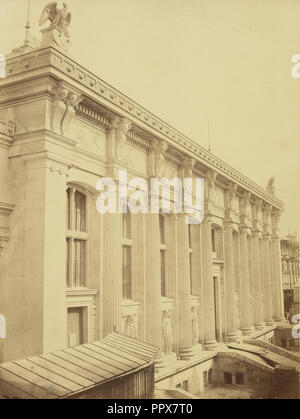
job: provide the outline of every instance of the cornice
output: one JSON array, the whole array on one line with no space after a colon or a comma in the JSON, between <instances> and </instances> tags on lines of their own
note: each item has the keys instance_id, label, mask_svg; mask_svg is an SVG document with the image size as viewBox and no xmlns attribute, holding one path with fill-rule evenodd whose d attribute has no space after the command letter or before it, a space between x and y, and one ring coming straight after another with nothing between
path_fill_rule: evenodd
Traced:
<instances>
[{"instance_id":1,"label":"cornice","mask_svg":"<svg viewBox=\"0 0 300 419\"><path fill-rule=\"evenodd\" d=\"M172 145L178 148L190 156L195 157L202 162L209 168L215 170L223 176L271 204L276 208L283 209L283 203L273 195L240 173L222 160L207 151L198 144L126 96L95 75L84 68L71 58L56 49L51 47L39 48L29 52L16 56L7 56L7 78L0 81L0 86L11 82L11 77L21 74L23 80L31 76L32 71L39 69L38 75L41 75L41 71L48 73L50 68L50 72L59 78L66 77L82 89L87 94L95 97L109 106L111 110L118 112L121 116L125 116L132 119L134 123L139 123L144 128L160 138L167 141Z\"/></svg>"}]
</instances>

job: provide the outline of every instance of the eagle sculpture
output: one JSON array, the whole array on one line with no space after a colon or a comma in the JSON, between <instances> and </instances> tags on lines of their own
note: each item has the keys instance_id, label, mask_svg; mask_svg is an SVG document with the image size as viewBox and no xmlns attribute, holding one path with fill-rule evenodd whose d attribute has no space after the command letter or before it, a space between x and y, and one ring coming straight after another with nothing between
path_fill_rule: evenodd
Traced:
<instances>
[{"instance_id":1,"label":"eagle sculpture","mask_svg":"<svg viewBox=\"0 0 300 419\"><path fill-rule=\"evenodd\" d=\"M44 9L42 13L40 18L39 23L40 26L44 24L48 19L51 23L50 27L57 27L61 29L66 33L71 21L71 14L68 10L66 3L63 3L63 8L58 10L57 6L57 2L50 2Z\"/></svg>"}]
</instances>

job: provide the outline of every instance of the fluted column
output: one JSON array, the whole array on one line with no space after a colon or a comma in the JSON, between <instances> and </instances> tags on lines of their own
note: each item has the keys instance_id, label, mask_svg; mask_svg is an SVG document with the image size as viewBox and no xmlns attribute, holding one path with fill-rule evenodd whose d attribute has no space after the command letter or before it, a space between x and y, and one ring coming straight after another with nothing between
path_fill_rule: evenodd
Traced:
<instances>
[{"instance_id":1,"label":"fluted column","mask_svg":"<svg viewBox=\"0 0 300 419\"><path fill-rule=\"evenodd\" d=\"M283 321L284 317L284 311L283 292L282 279L281 264L281 260L280 241L279 237L275 234L272 238L271 246L272 250L273 274L273 286L274 300L275 304L274 305L273 312L275 316L275 322L279 322Z\"/></svg>"},{"instance_id":2,"label":"fluted column","mask_svg":"<svg viewBox=\"0 0 300 419\"><path fill-rule=\"evenodd\" d=\"M115 213L108 213L103 215L103 250L104 254L103 263L103 312L103 335L105 336L114 331L121 332L121 315L122 293L122 269L121 236L121 215L118 211Z\"/></svg>"},{"instance_id":3,"label":"fluted column","mask_svg":"<svg viewBox=\"0 0 300 419\"><path fill-rule=\"evenodd\" d=\"M178 266L178 309L179 331L179 355L181 359L186 360L190 359L193 355L192 346L191 311L190 300L190 280L189 257L188 248L189 250L188 230L188 226L186 223L186 214L178 214L177 219L177 232Z\"/></svg>"},{"instance_id":4,"label":"fluted column","mask_svg":"<svg viewBox=\"0 0 300 419\"><path fill-rule=\"evenodd\" d=\"M252 235L252 246L253 268L253 287L254 309L254 322L256 330L262 330L265 325L263 318L263 311L262 290L262 286L261 265L259 243L259 232L255 231Z\"/></svg>"},{"instance_id":5,"label":"fluted column","mask_svg":"<svg viewBox=\"0 0 300 419\"><path fill-rule=\"evenodd\" d=\"M241 228L240 233L240 259L241 291L241 328L244 335L249 335L252 333L253 329L251 322L251 314L250 297L249 274L248 246L248 228Z\"/></svg>"},{"instance_id":6,"label":"fluted column","mask_svg":"<svg viewBox=\"0 0 300 419\"><path fill-rule=\"evenodd\" d=\"M160 261L160 240L159 219L159 215L151 212L145 214L145 297L145 340L161 348L161 284Z\"/></svg>"},{"instance_id":7,"label":"fluted column","mask_svg":"<svg viewBox=\"0 0 300 419\"><path fill-rule=\"evenodd\" d=\"M214 288L213 278L212 261L212 254L211 231L211 221L207 216L201 226L202 230L202 246L203 252L202 251L203 272L203 295L205 296L203 302L204 326L204 345L207 350L214 350L217 346L216 336L215 315Z\"/></svg>"},{"instance_id":8,"label":"fluted column","mask_svg":"<svg viewBox=\"0 0 300 419\"><path fill-rule=\"evenodd\" d=\"M265 319L266 325L269 326L273 325L273 311L272 307L273 305L272 298L271 275L271 269L270 246L269 247L270 240L270 234L267 233L263 235L263 259L264 281L264 297Z\"/></svg>"},{"instance_id":9,"label":"fluted column","mask_svg":"<svg viewBox=\"0 0 300 419\"><path fill-rule=\"evenodd\" d=\"M238 337L237 328L236 310L234 308L236 303L235 290L234 261L233 233L232 228L232 223L227 221L225 228L225 272L226 294L226 306L227 328L227 337L229 342L236 341Z\"/></svg>"}]
</instances>

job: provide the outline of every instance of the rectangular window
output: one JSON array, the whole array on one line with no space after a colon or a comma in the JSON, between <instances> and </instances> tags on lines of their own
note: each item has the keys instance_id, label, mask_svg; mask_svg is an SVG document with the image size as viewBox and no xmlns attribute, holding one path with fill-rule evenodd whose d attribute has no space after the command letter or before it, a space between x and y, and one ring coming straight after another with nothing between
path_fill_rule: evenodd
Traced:
<instances>
[{"instance_id":1,"label":"rectangular window","mask_svg":"<svg viewBox=\"0 0 300 419\"><path fill-rule=\"evenodd\" d=\"M76 231L85 232L86 230L86 199L85 195L84 195L78 191L76 191L75 194L75 212L76 216L75 221L75 229Z\"/></svg>"},{"instance_id":2,"label":"rectangular window","mask_svg":"<svg viewBox=\"0 0 300 419\"><path fill-rule=\"evenodd\" d=\"M213 380L213 370L211 367L208 371L208 384L211 385Z\"/></svg>"},{"instance_id":3,"label":"rectangular window","mask_svg":"<svg viewBox=\"0 0 300 419\"><path fill-rule=\"evenodd\" d=\"M69 287L71 286L70 281L70 268L69 270L70 262L70 244L71 242L69 238L67 238L66 241L66 281L67 287Z\"/></svg>"},{"instance_id":4,"label":"rectangular window","mask_svg":"<svg viewBox=\"0 0 300 419\"><path fill-rule=\"evenodd\" d=\"M165 244L165 232L164 217L163 215L159 215L159 219L160 235L160 244Z\"/></svg>"},{"instance_id":5,"label":"rectangular window","mask_svg":"<svg viewBox=\"0 0 300 419\"><path fill-rule=\"evenodd\" d=\"M129 246L123 246L123 299L132 299L131 278L131 247Z\"/></svg>"},{"instance_id":6,"label":"rectangular window","mask_svg":"<svg viewBox=\"0 0 300 419\"><path fill-rule=\"evenodd\" d=\"M69 188L66 195L67 203L66 202L67 210L67 221L66 225L67 229L66 248L66 283L68 288L81 287L87 287L86 274L86 268L87 246L88 237L87 230L87 219L86 214L87 200L86 196L82 193L73 188Z\"/></svg>"},{"instance_id":7,"label":"rectangular window","mask_svg":"<svg viewBox=\"0 0 300 419\"><path fill-rule=\"evenodd\" d=\"M70 189L67 189L66 194L67 203L66 208L66 221L67 229L69 229L71 228L70 221L70 209L71 211L70 206Z\"/></svg>"},{"instance_id":8,"label":"rectangular window","mask_svg":"<svg viewBox=\"0 0 300 419\"><path fill-rule=\"evenodd\" d=\"M208 371L204 371L203 374L203 386L206 387L208 386Z\"/></svg>"},{"instance_id":9,"label":"rectangular window","mask_svg":"<svg viewBox=\"0 0 300 419\"><path fill-rule=\"evenodd\" d=\"M212 251L215 252L216 252L216 248L215 237L215 231L213 227L211 230L211 237Z\"/></svg>"},{"instance_id":10,"label":"rectangular window","mask_svg":"<svg viewBox=\"0 0 300 419\"><path fill-rule=\"evenodd\" d=\"M191 228L191 224L188 224L188 234L189 248L192 249L192 239Z\"/></svg>"},{"instance_id":11,"label":"rectangular window","mask_svg":"<svg viewBox=\"0 0 300 419\"><path fill-rule=\"evenodd\" d=\"M75 287L84 287L85 285L85 278L86 256L86 242L82 240L75 239L74 242L74 246L75 248L73 253L74 257L73 261L73 265L74 283Z\"/></svg>"},{"instance_id":12,"label":"rectangular window","mask_svg":"<svg viewBox=\"0 0 300 419\"><path fill-rule=\"evenodd\" d=\"M182 385L182 389L185 391L189 392L189 380L184 380L186 381L183 381Z\"/></svg>"},{"instance_id":13,"label":"rectangular window","mask_svg":"<svg viewBox=\"0 0 300 419\"><path fill-rule=\"evenodd\" d=\"M224 372L224 384L232 384L232 374L229 372Z\"/></svg>"},{"instance_id":14,"label":"rectangular window","mask_svg":"<svg viewBox=\"0 0 300 419\"><path fill-rule=\"evenodd\" d=\"M237 373L236 376L236 384L241 385L245 384L244 383L244 373Z\"/></svg>"},{"instance_id":15,"label":"rectangular window","mask_svg":"<svg viewBox=\"0 0 300 419\"><path fill-rule=\"evenodd\" d=\"M162 250L160 252L160 256L161 274L161 295L162 297L166 297L166 282L165 265L165 252L166 251Z\"/></svg>"}]
</instances>

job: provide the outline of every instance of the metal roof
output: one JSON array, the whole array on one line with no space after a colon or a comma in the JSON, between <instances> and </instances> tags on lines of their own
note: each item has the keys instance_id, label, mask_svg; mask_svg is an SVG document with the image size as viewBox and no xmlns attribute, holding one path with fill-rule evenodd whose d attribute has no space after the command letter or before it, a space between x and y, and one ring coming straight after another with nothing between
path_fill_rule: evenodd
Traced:
<instances>
[{"instance_id":1,"label":"metal roof","mask_svg":"<svg viewBox=\"0 0 300 419\"><path fill-rule=\"evenodd\" d=\"M143 368L154 360L159 348L153 345L117 333L113 333L101 340L50 353L35 356L21 360L13 361L0 364L0 397L2 388L3 395L8 392L15 397L26 398L44 398L51 399L68 397L72 394L86 390L114 379L131 373Z\"/></svg>"}]
</instances>

